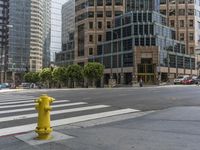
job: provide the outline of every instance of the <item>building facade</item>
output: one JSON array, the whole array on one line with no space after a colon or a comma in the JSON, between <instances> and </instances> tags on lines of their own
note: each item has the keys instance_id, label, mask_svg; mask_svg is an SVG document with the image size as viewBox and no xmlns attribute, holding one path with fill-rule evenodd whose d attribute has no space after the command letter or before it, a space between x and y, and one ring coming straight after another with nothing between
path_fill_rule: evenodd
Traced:
<instances>
[{"instance_id":1,"label":"building facade","mask_svg":"<svg viewBox=\"0 0 200 150\"><path fill-rule=\"evenodd\" d=\"M62 66L65 65L72 64L74 60L74 41L75 23L75 1L73 0L69 0L69 1L64 4L63 3L62 10L62 51L58 53L56 53L56 65Z\"/></svg>"},{"instance_id":2,"label":"building facade","mask_svg":"<svg viewBox=\"0 0 200 150\"><path fill-rule=\"evenodd\" d=\"M5 71L7 70L8 66L6 62L8 61L8 36L9 28L8 23L9 25L8 17L9 11L8 7L9 9L9 4L8 0L0 0L0 82L5 80L6 76Z\"/></svg>"},{"instance_id":3,"label":"building facade","mask_svg":"<svg viewBox=\"0 0 200 150\"><path fill-rule=\"evenodd\" d=\"M176 39L186 42L187 54L195 54L195 49L199 46L200 38L200 1L198 0L178 0L180 1L174 0L160 0L160 12L165 15L167 16L167 21L169 26L173 28L177 31L176 34Z\"/></svg>"},{"instance_id":4,"label":"building facade","mask_svg":"<svg viewBox=\"0 0 200 150\"><path fill-rule=\"evenodd\" d=\"M16 83L22 81L23 74L27 71L38 71L42 69L42 67L47 65L49 61L50 55L49 47L50 41L50 0L7 0L8 6L8 21L6 26L9 31L5 40L7 40L7 50L6 48L7 54L6 59L7 61L3 64L5 69L1 69L4 75L1 82L14 82Z\"/></svg>"},{"instance_id":5,"label":"building facade","mask_svg":"<svg viewBox=\"0 0 200 150\"><path fill-rule=\"evenodd\" d=\"M157 81L166 81L170 78L174 78L180 74L196 74L195 65L195 57L186 54L187 49L184 43L176 40L175 37L176 31L166 26L166 18L162 15L155 11L134 11L125 14L115 19L115 27L110 30L106 31L106 40L102 44L98 45L97 55L94 59L89 60L92 61L96 61L104 64L105 68L105 72L104 83L109 85L109 79L115 79L117 83L126 84L130 84L134 81L138 81L142 78L145 83L157 83Z\"/></svg>"},{"instance_id":6,"label":"building facade","mask_svg":"<svg viewBox=\"0 0 200 150\"><path fill-rule=\"evenodd\" d=\"M94 57L97 53L97 43L103 41L104 34L105 30L111 28L112 26L112 22L115 17L124 13L125 11L125 0L76 0L75 3L75 14L76 18L75 23L75 54L75 62L81 65L83 65L88 62L89 57Z\"/></svg>"},{"instance_id":7,"label":"building facade","mask_svg":"<svg viewBox=\"0 0 200 150\"><path fill-rule=\"evenodd\" d=\"M70 38L70 33L73 33L75 30L75 1L73 0L69 0L69 1L64 4L63 3L62 10L62 50L65 51L66 51L67 47L67 44Z\"/></svg>"},{"instance_id":8,"label":"building facade","mask_svg":"<svg viewBox=\"0 0 200 150\"><path fill-rule=\"evenodd\" d=\"M61 23L62 25L61 16L62 16L61 11L62 6L63 2L60 0L52 0L51 11L51 41L50 46L51 58L51 62L54 62L55 60L55 53L56 53L60 52L62 47L61 42Z\"/></svg>"}]
</instances>

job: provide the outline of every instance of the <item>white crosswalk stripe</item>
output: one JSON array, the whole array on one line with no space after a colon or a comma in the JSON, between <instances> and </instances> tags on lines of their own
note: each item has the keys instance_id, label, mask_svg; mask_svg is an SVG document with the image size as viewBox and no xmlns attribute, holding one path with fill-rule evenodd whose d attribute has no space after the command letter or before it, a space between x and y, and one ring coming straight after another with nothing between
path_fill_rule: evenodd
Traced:
<instances>
[{"instance_id":1,"label":"white crosswalk stripe","mask_svg":"<svg viewBox=\"0 0 200 150\"><path fill-rule=\"evenodd\" d=\"M53 108L51 112L50 111L52 119L51 124L53 127L62 125L66 125L79 122L108 117L125 114L131 113L139 111L140 110L131 109L127 108L125 109L121 109L115 108L109 105L93 105L89 104L86 102L72 102L69 100L58 100L54 101L51 107ZM24 100L26 96L22 97L18 100L14 101L5 96L6 102L0 95L0 100L1 98L2 102L0 102L0 136L4 136L14 134L26 132L31 131L33 131L37 125L35 121L38 115L37 112L34 107L35 104L33 100ZM35 118L35 119L31 119L31 118ZM21 108L24 107L26 108Z\"/></svg>"},{"instance_id":2,"label":"white crosswalk stripe","mask_svg":"<svg viewBox=\"0 0 200 150\"><path fill-rule=\"evenodd\" d=\"M13 105L1 106L0 104L0 109L5 108L13 108L27 106L32 106L36 104L34 103L31 103L27 104L21 104ZM58 103L69 102L68 100L63 100L59 101L55 101L54 103ZM7 104L9 104L8 102Z\"/></svg>"},{"instance_id":3,"label":"white crosswalk stripe","mask_svg":"<svg viewBox=\"0 0 200 150\"><path fill-rule=\"evenodd\" d=\"M28 111L35 110L35 108L33 107L31 108L18 109L10 110L0 111L0 114L10 113L19 112ZM74 103L62 104L50 106L53 108L58 108L68 106L73 106L87 104L86 102L76 102L78 103Z\"/></svg>"},{"instance_id":4,"label":"white crosswalk stripe","mask_svg":"<svg viewBox=\"0 0 200 150\"><path fill-rule=\"evenodd\" d=\"M0 103L0 109L2 105L6 105L6 104L17 104L17 105L14 105L16 108L19 105L21 107L21 106L29 106L29 105L23 105L24 103L30 103L30 102L34 102L34 101L27 101L27 100L26 101L19 101L19 102L3 102L3 103ZM57 101L55 103L63 103L63 102L69 102L69 100L59 100L59 101ZM32 105L35 105L32 103ZM32 106L30 105L30 106Z\"/></svg>"}]
</instances>

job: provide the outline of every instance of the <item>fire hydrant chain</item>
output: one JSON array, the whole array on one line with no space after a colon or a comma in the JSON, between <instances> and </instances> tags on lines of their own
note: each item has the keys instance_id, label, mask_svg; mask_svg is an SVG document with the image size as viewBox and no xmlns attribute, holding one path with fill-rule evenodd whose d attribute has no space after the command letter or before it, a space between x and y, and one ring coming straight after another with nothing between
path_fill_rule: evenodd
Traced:
<instances>
[{"instance_id":1,"label":"fire hydrant chain","mask_svg":"<svg viewBox=\"0 0 200 150\"><path fill-rule=\"evenodd\" d=\"M40 98L35 101L36 103L35 107L38 112L38 121L37 126L35 130L36 133L38 133L38 135L37 139L42 140L47 140L52 138L51 135L50 135L53 130L50 124L50 113L51 109L52 109L50 105L54 100L53 98L48 96L49 95L43 94L45 95L40 96Z\"/></svg>"}]
</instances>

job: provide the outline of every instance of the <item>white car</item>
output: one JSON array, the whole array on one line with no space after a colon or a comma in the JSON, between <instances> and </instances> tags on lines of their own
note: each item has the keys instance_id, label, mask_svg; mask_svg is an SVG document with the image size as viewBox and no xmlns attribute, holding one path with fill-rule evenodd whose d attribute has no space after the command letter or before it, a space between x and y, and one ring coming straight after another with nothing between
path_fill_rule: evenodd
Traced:
<instances>
[{"instance_id":1,"label":"white car","mask_svg":"<svg viewBox=\"0 0 200 150\"><path fill-rule=\"evenodd\" d=\"M189 77L189 75L182 75L178 76L175 80L174 78L174 84L181 84L181 80L182 81Z\"/></svg>"}]
</instances>

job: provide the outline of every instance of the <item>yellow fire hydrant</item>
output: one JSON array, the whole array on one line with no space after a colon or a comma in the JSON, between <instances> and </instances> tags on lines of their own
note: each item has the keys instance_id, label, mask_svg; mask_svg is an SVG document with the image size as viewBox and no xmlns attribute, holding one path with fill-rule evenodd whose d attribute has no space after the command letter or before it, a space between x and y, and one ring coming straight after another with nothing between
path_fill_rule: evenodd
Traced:
<instances>
[{"instance_id":1,"label":"yellow fire hydrant","mask_svg":"<svg viewBox=\"0 0 200 150\"><path fill-rule=\"evenodd\" d=\"M40 95L39 99L38 99L35 101L36 103L35 107L38 112L38 121L37 126L35 130L36 133L38 133L38 135L37 139L42 140L47 140L52 138L50 134L51 134L52 130L53 130L50 124L50 111L52 108L51 109L50 105L54 100L53 98L48 96L48 95L45 94L41 96Z\"/></svg>"}]
</instances>

